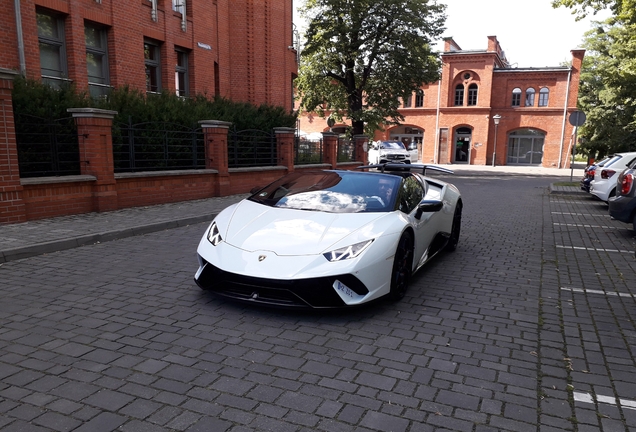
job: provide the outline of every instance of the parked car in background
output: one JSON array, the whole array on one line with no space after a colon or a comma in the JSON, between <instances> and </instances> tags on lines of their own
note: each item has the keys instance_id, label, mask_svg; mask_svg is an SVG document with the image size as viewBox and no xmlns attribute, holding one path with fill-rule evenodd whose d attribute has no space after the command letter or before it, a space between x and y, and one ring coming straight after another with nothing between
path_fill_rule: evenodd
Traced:
<instances>
[{"instance_id":1,"label":"parked car in background","mask_svg":"<svg viewBox=\"0 0 636 432\"><path fill-rule=\"evenodd\" d=\"M632 224L632 229L636 232L636 186L634 185L636 177L636 162L634 162L618 176L616 195L609 199L609 213L612 218L623 222Z\"/></svg>"},{"instance_id":2,"label":"parked car in background","mask_svg":"<svg viewBox=\"0 0 636 432\"><path fill-rule=\"evenodd\" d=\"M590 184L590 193L606 203L610 197L616 196L617 177L620 173L632 163L636 160L636 152L629 152L625 153L617 153L602 167L600 167L595 170L594 179Z\"/></svg>"},{"instance_id":3,"label":"parked car in background","mask_svg":"<svg viewBox=\"0 0 636 432\"><path fill-rule=\"evenodd\" d=\"M595 170L599 167L603 167L612 157L607 157L596 163L591 164L587 167L585 169L583 177L580 183L581 190L590 193L590 183L594 178Z\"/></svg>"},{"instance_id":4,"label":"parked car in background","mask_svg":"<svg viewBox=\"0 0 636 432\"><path fill-rule=\"evenodd\" d=\"M371 143L370 142L368 153L368 163L371 164L394 163L404 163L411 164L411 159L410 154L401 141L376 141Z\"/></svg>"}]
</instances>

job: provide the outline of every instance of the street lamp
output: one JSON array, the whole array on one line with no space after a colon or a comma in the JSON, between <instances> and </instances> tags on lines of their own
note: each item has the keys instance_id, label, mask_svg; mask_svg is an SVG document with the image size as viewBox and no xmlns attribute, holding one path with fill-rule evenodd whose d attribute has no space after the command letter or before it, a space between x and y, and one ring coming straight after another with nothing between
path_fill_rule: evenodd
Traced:
<instances>
[{"instance_id":1,"label":"street lamp","mask_svg":"<svg viewBox=\"0 0 636 432\"><path fill-rule=\"evenodd\" d=\"M493 120L495 125L495 131L494 144L492 160L492 166L495 167L496 163L496 153L497 137L497 133L498 127L501 117L499 114L497 114L493 116Z\"/></svg>"}]
</instances>

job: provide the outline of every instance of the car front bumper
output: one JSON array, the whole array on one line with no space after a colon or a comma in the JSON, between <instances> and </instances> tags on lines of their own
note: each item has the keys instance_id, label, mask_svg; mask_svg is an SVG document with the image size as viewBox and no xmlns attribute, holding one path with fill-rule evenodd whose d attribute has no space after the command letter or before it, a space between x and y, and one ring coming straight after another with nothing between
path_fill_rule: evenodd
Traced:
<instances>
[{"instance_id":1,"label":"car front bumper","mask_svg":"<svg viewBox=\"0 0 636 432\"><path fill-rule=\"evenodd\" d=\"M225 271L201 259L202 265L195 276L195 282L201 288L235 300L279 307L300 308L339 308L347 305L337 290L351 289L349 296L363 298L370 293L367 287L355 276L348 274L302 279L284 280L248 276Z\"/></svg>"}]
</instances>

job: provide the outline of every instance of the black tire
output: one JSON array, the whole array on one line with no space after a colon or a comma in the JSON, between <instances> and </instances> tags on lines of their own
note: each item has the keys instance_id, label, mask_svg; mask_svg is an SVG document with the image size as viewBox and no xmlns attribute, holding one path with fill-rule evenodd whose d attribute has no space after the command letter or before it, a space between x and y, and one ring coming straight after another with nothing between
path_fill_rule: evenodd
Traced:
<instances>
[{"instance_id":1,"label":"black tire","mask_svg":"<svg viewBox=\"0 0 636 432\"><path fill-rule=\"evenodd\" d=\"M445 247L445 250L451 252L456 250L459 240L460 233L461 229L462 207L463 205L461 201L458 201L454 214L451 232L448 242Z\"/></svg>"},{"instance_id":2,"label":"black tire","mask_svg":"<svg viewBox=\"0 0 636 432\"><path fill-rule=\"evenodd\" d=\"M632 226L635 233L636 231L636 213L634 213L634 215L632 217Z\"/></svg>"},{"instance_id":3,"label":"black tire","mask_svg":"<svg viewBox=\"0 0 636 432\"><path fill-rule=\"evenodd\" d=\"M397 246L395 254L391 277L390 298L395 301L402 299L405 296L412 273L413 251L413 240L412 236L409 232L405 232L400 239Z\"/></svg>"}]
</instances>

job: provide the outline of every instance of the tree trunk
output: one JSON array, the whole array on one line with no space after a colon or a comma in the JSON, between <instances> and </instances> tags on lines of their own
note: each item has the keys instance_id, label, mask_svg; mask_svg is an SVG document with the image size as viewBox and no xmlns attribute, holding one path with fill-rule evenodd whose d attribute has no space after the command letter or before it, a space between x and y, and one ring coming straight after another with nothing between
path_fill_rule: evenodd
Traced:
<instances>
[{"instance_id":1,"label":"tree trunk","mask_svg":"<svg viewBox=\"0 0 636 432\"><path fill-rule=\"evenodd\" d=\"M353 121L352 122L352 133L355 137L355 135L360 135L364 133L364 122L360 120L355 120Z\"/></svg>"}]
</instances>

